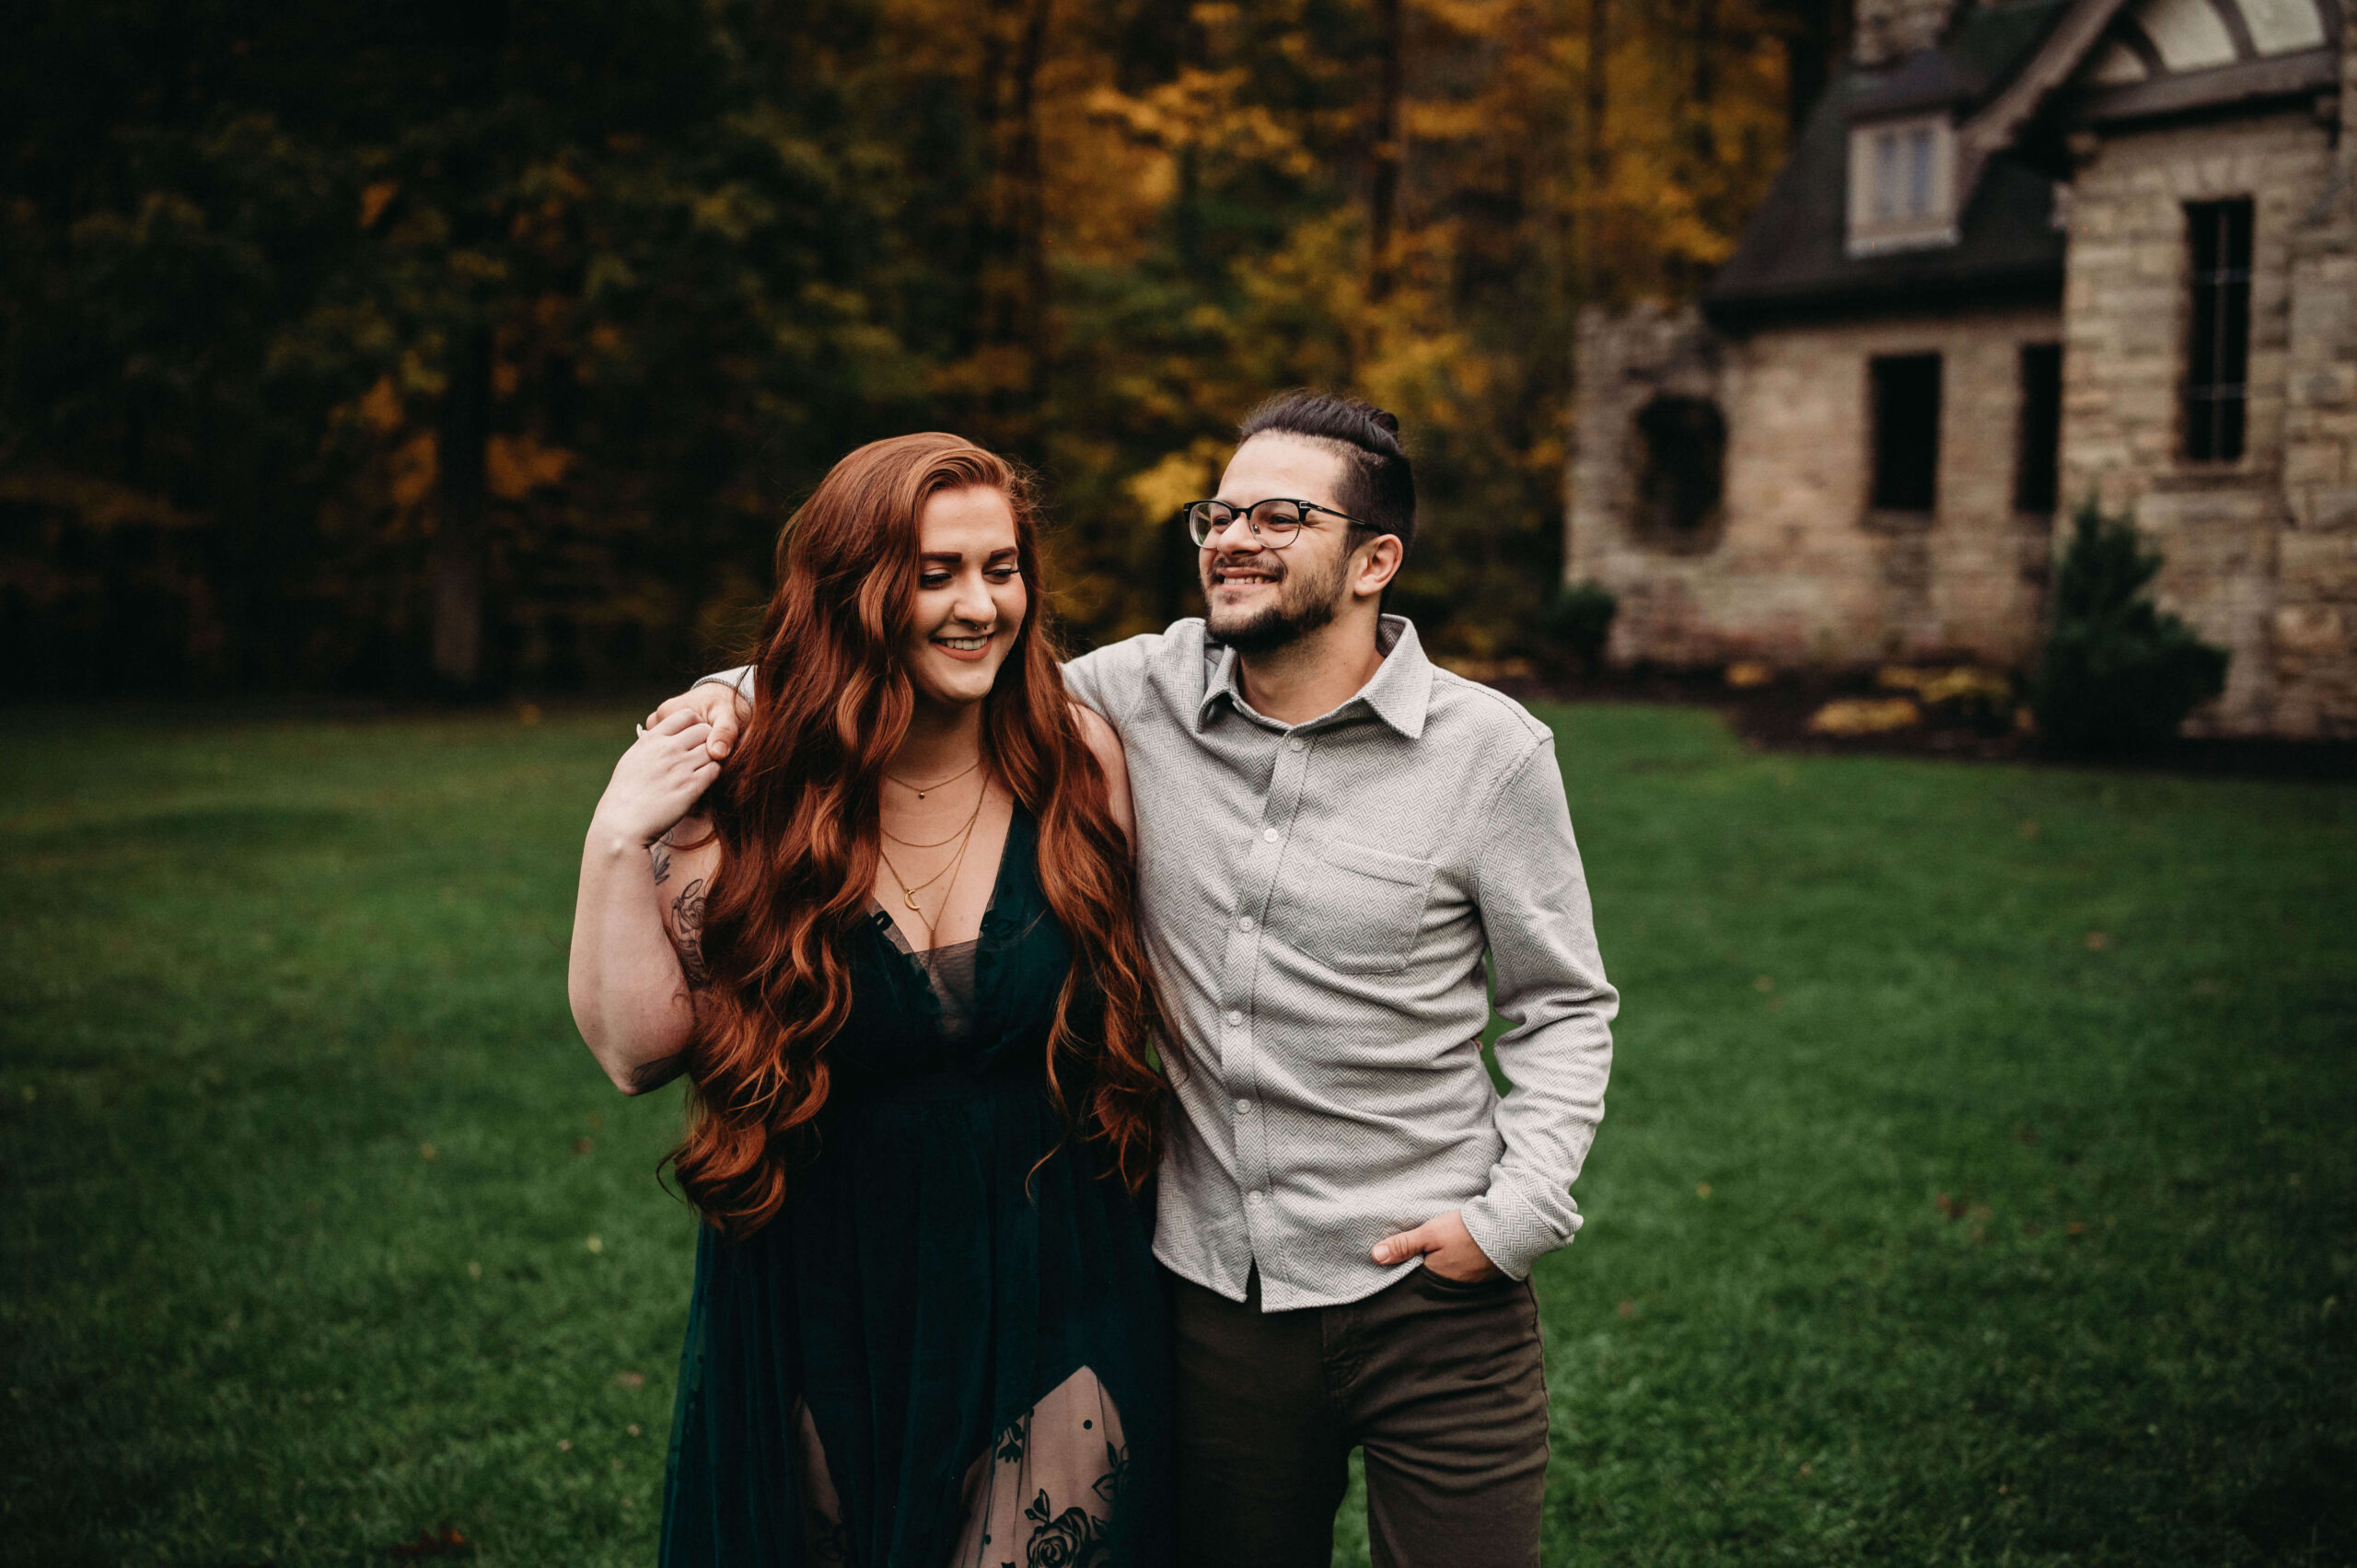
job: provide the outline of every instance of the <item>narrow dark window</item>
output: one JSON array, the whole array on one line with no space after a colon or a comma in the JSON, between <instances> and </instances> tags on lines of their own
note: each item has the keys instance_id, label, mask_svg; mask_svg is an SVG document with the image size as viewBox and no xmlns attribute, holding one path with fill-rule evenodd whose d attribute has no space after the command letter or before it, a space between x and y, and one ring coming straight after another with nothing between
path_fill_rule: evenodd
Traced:
<instances>
[{"instance_id":1,"label":"narrow dark window","mask_svg":"<svg viewBox=\"0 0 2357 1568\"><path fill-rule=\"evenodd\" d=\"M1666 393L1651 401L1637 415L1636 424L1643 443L1645 461L1640 489L1643 522L1649 533L1672 539L1699 535L1713 520L1722 502L1726 425L1719 407L1708 399Z\"/></svg>"},{"instance_id":2,"label":"narrow dark window","mask_svg":"<svg viewBox=\"0 0 2357 1568\"><path fill-rule=\"evenodd\" d=\"M2060 344L2024 344L2020 351L2020 410L2014 490L2014 509L2025 513L2051 514L2058 505L2061 388L2061 350Z\"/></svg>"},{"instance_id":3,"label":"narrow dark window","mask_svg":"<svg viewBox=\"0 0 2357 1568\"><path fill-rule=\"evenodd\" d=\"M1941 358L1936 354L1877 357L1870 362L1873 411L1874 467L1872 505L1880 510L1926 512L1934 510L1939 449Z\"/></svg>"},{"instance_id":4,"label":"narrow dark window","mask_svg":"<svg viewBox=\"0 0 2357 1568\"><path fill-rule=\"evenodd\" d=\"M2188 204L2186 211L2190 250L2192 296L2185 403L2185 455L2192 460L2232 461L2244 455L2254 206L2248 199Z\"/></svg>"}]
</instances>

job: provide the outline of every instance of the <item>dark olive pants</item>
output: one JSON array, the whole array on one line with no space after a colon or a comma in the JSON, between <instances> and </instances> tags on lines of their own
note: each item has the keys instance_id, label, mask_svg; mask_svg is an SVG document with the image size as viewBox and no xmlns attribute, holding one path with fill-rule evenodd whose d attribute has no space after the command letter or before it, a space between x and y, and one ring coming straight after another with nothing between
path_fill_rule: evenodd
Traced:
<instances>
[{"instance_id":1,"label":"dark olive pants","mask_svg":"<svg viewBox=\"0 0 2357 1568\"><path fill-rule=\"evenodd\" d=\"M1329 1568L1334 1515L1347 1490L1349 1450L1363 1446L1374 1568L1537 1568L1549 1437L1543 1358L1535 1298L1527 1282L1456 1285L1421 1268L1372 1297L1344 1306L1262 1313L1256 1281L1243 1305L1170 1274L1178 1376L1179 1561L1183 1568Z\"/></svg>"}]
</instances>

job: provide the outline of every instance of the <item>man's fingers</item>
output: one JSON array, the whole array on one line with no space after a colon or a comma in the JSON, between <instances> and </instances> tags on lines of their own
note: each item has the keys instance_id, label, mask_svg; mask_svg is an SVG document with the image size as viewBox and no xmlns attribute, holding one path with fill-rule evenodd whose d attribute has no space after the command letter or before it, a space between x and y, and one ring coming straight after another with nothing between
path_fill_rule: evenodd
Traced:
<instances>
[{"instance_id":1,"label":"man's fingers","mask_svg":"<svg viewBox=\"0 0 2357 1568\"><path fill-rule=\"evenodd\" d=\"M711 714L712 733L708 745L714 759L725 757L731 751L740 730L742 719L742 704L733 691L726 693L728 699Z\"/></svg>"},{"instance_id":2,"label":"man's fingers","mask_svg":"<svg viewBox=\"0 0 2357 1568\"><path fill-rule=\"evenodd\" d=\"M651 733L673 736L682 734L690 726L702 722L702 716L691 706L684 705L674 708L668 703L664 708L658 709L656 722L648 726Z\"/></svg>"},{"instance_id":3,"label":"man's fingers","mask_svg":"<svg viewBox=\"0 0 2357 1568\"><path fill-rule=\"evenodd\" d=\"M1373 1250L1374 1260L1381 1264L1396 1263L1429 1251L1439 1243L1428 1235L1428 1226L1420 1225L1411 1230L1396 1234L1378 1243Z\"/></svg>"},{"instance_id":4,"label":"man's fingers","mask_svg":"<svg viewBox=\"0 0 2357 1568\"><path fill-rule=\"evenodd\" d=\"M649 721L650 726L678 711L697 707L697 694L693 691L667 698L660 703Z\"/></svg>"}]
</instances>

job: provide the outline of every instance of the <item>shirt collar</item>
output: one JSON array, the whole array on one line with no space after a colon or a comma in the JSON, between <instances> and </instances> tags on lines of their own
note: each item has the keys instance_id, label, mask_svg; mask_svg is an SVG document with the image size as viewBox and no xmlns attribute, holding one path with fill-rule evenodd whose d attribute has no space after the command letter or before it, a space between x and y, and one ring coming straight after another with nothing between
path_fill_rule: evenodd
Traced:
<instances>
[{"instance_id":1,"label":"shirt collar","mask_svg":"<svg viewBox=\"0 0 2357 1568\"><path fill-rule=\"evenodd\" d=\"M1412 623L1404 616L1386 614L1379 618L1376 640L1383 659L1375 675L1354 697L1309 725L1341 720L1362 706L1407 739L1420 738L1426 718L1434 669L1423 652ZM1195 727L1199 733L1208 725L1221 698L1238 709L1246 706L1239 686L1239 656L1234 648L1214 643L1209 648L1213 662L1207 675L1205 692L1195 713Z\"/></svg>"}]
</instances>

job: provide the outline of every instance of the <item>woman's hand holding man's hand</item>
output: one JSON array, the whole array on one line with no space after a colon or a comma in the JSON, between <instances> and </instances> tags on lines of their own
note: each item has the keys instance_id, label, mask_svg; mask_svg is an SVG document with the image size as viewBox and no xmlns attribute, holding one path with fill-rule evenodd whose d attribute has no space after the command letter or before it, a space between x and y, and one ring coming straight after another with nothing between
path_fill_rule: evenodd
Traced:
<instances>
[{"instance_id":1,"label":"woman's hand holding man's hand","mask_svg":"<svg viewBox=\"0 0 2357 1568\"><path fill-rule=\"evenodd\" d=\"M716 775L720 766L709 749L713 731L682 699L675 699L621 757L592 817L591 834L643 848L652 844L690 812Z\"/></svg>"},{"instance_id":2,"label":"woman's hand holding man's hand","mask_svg":"<svg viewBox=\"0 0 2357 1568\"><path fill-rule=\"evenodd\" d=\"M677 714L687 713L710 728L707 743L710 757L716 761L728 756L737 739L747 705L731 684L716 679L699 683L688 691L665 700L645 723L650 733Z\"/></svg>"}]
</instances>

